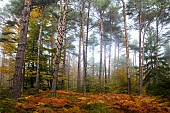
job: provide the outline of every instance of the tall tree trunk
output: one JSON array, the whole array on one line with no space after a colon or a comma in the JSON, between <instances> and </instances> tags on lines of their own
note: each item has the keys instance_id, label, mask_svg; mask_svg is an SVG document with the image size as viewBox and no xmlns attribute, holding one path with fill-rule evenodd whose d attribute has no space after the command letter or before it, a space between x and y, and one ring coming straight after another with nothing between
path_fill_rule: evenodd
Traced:
<instances>
[{"instance_id":1,"label":"tall tree trunk","mask_svg":"<svg viewBox=\"0 0 170 113\"><path fill-rule=\"evenodd\" d=\"M24 5L24 9L22 13L21 23L20 28L20 39L18 45L15 64L14 79L13 81L12 96L15 100L16 99L21 96L21 89L23 81L23 70L25 62L24 63L25 50L26 46L27 38L28 27L30 14L31 8L31 0L25 0Z\"/></svg>"},{"instance_id":2,"label":"tall tree trunk","mask_svg":"<svg viewBox=\"0 0 170 113\"><path fill-rule=\"evenodd\" d=\"M62 17L62 15L61 8L60 9L60 19L58 21L58 31L57 44L56 53L56 57L54 67L53 79L52 86L52 96L55 97L56 95L56 91L57 79L58 75L59 67L60 60L62 47L63 43L64 35L65 37L66 27L66 18L68 7L68 0L66 0L65 3L65 7L64 12ZM62 6L62 0L60 0L60 7L63 7Z\"/></svg>"},{"instance_id":3,"label":"tall tree trunk","mask_svg":"<svg viewBox=\"0 0 170 113\"><path fill-rule=\"evenodd\" d=\"M117 59L117 68L119 68L119 64L120 60L119 58L120 54L120 38L117 43L117 48L118 52Z\"/></svg>"},{"instance_id":4,"label":"tall tree trunk","mask_svg":"<svg viewBox=\"0 0 170 113\"><path fill-rule=\"evenodd\" d=\"M116 65L117 64L116 55L117 50L116 52L117 48L117 41L115 39L114 46L114 67L113 65L114 73L114 81L117 82L117 74L116 76L117 72ZM118 51L119 53L119 50Z\"/></svg>"},{"instance_id":5,"label":"tall tree trunk","mask_svg":"<svg viewBox=\"0 0 170 113\"><path fill-rule=\"evenodd\" d=\"M104 48L104 75L103 73L104 77L104 83L107 83L107 76L106 63L106 43L105 41Z\"/></svg>"},{"instance_id":6,"label":"tall tree trunk","mask_svg":"<svg viewBox=\"0 0 170 113\"><path fill-rule=\"evenodd\" d=\"M136 57L136 53L137 51L135 49L134 54L135 57L134 61L134 65L137 66Z\"/></svg>"},{"instance_id":7,"label":"tall tree trunk","mask_svg":"<svg viewBox=\"0 0 170 113\"><path fill-rule=\"evenodd\" d=\"M102 72L102 45L104 44L102 44L103 30L103 20L102 13L100 10L100 61L99 74L99 92L101 92L101 86L102 80L101 82Z\"/></svg>"},{"instance_id":8,"label":"tall tree trunk","mask_svg":"<svg viewBox=\"0 0 170 113\"><path fill-rule=\"evenodd\" d=\"M86 81L87 77L86 79L87 72L86 74L87 69L86 64L86 57L85 53L86 55L85 50L85 48L84 39L85 41L84 36L84 11L85 5L84 0L81 0L82 5L81 16L81 20L82 18L81 23L81 37L82 41L83 55L83 69L84 67L83 74L83 93L86 94Z\"/></svg>"},{"instance_id":9,"label":"tall tree trunk","mask_svg":"<svg viewBox=\"0 0 170 113\"><path fill-rule=\"evenodd\" d=\"M39 34L38 43L38 51L37 64L37 70L36 83L36 94L40 93L39 92L39 88L40 76L40 58L41 54L40 56L41 47L42 43L41 45L42 39L42 33L43 29L44 15L44 6L41 7L42 14L42 18L40 24Z\"/></svg>"},{"instance_id":10,"label":"tall tree trunk","mask_svg":"<svg viewBox=\"0 0 170 113\"><path fill-rule=\"evenodd\" d=\"M62 76L63 78L66 74L66 45L67 47L66 40L66 35L65 33L64 40L64 50L63 63ZM61 88L63 91L64 87L64 80L62 80L62 84Z\"/></svg>"},{"instance_id":11,"label":"tall tree trunk","mask_svg":"<svg viewBox=\"0 0 170 113\"><path fill-rule=\"evenodd\" d=\"M110 84L110 74L111 76L110 72L111 60L111 55L112 41L112 28L110 26L110 36L109 49L109 57L108 61L109 59L108 64L108 84Z\"/></svg>"},{"instance_id":12,"label":"tall tree trunk","mask_svg":"<svg viewBox=\"0 0 170 113\"><path fill-rule=\"evenodd\" d=\"M67 70L67 79L68 77L67 82L67 90L71 89L70 88L70 61L71 63L70 53L68 53L67 62L67 67L68 65Z\"/></svg>"},{"instance_id":13,"label":"tall tree trunk","mask_svg":"<svg viewBox=\"0 0 170 113\"><path fill-rule=\"evenodd\" d=\"M90 12L90 1L88 1L88 13L87 17L88 15L87 20L87 31L86 40L86 44L85 53L86 51L84 58L85 56L84 61L85 59L84 64L84 88L83 93L86 94L87 80L87 56L88 52L87 51L88 45L88 41L89 27L89 18L90 14L89 16ZM84 0L82 0L83 8L82 7L82 12L84 12L84 4ZM84 17L84 13L82 15L82 20ZM83 50L84 50L84 49L83 48Z\"/></svg>"},{"instance_id":14,"label":"tall tree trunk","mask_svg":"<svg viewBox=\"0 0 170 113\"><path fill-rule=\"evenodd\" d=\"M67 47L66 38L66 31L64 34L64 52L63 61L63 65L62 76L64 77L66 74L66 65L65 67L66 63L66 45ZM62 80L62 84L61 89L64 89L64 80ZM62 12L62 9L61 10Z\"/></svg>"},{"instance_id":15,"label":"tall tree trunk","mask_svg":"<svg viewBox=\"0 0 170 113\"><path fill-rule=\"evenodd\" d=\"M159 21L157 16L156 19L156 70L155 81L155 85L157 83L158 73L158 47L159 33L159 27L158 29L159 25Z\"/></svg>"},{"instance_id":16,"label":"tall tree trunk","mask_svg":"<svg viewBox=\"0 0 170 113\"><path fill-rule=\"evenodd\" d=\"M94 61L95 63L94 54L94 45L92 45L92 60L93 58L92 65L92 78L94 84Z\"/></svg>"},{"instance_id":17,"label":"tall tree trunk","mask_svg":"<svg viewBox=\"0 0 170 113\"><path fill-rule=\"evenodd\" d=\"M125 32L126 46L126 61L127 75L128 89L128 94L131 94L131 82L130 71L129 67L130 69L129 56L129 51L128 38L127 28L126 17L126 12L124 0L122 0L123 7L124 19L124 26Z\"/></svg>"},{"instance_id":18,"label":"tall tree trunk","mask_svg":"<svg viewBox=\"0 0 170 113\"><path fill-rule=\"evenodd\" d=\"M4 73L5 69L4 71L5 67L4 68L5 64L5 56L4 52L2 52L3 56L2 54L1 65L1 69L0 82L0 87L3 86L4 86Z\"/></svg>"},{"instance_id":19,"label":"tall tree trunk","mask_svg":"<svg viewBox=\"0 0 170 113\"><path fill-rule=\"evenodd\" d=\"M141 63L142 59L142 54L141 56L142 53L141 40L142 37L141 36L142 29L141 22L141 12L140 10L138 15L139 17L139 94L142 95L142 87L143 81L143 77L142 72L143 74L142 69L142 61Z\"/></svg>"},{"instance_id":20,"label":"tall tree trunk","mask_svg":"<svg viewBox=\"0 0 170 113\"><path fill-rule=\"evenodd\" d=\"M82 41L81 36L80 34L79 43L79 48L78 61L78 69L77 82L77 91L80 92L81 86L81 39Z\"/></svg>"}]
</instances>

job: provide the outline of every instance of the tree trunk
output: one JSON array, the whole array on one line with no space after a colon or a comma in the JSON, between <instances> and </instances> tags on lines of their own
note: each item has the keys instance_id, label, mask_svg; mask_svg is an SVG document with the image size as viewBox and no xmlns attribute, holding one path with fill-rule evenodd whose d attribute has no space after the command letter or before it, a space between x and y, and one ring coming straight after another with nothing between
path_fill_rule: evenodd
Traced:
<instances>
[{"instance_id":1,"label":"tree trunk","mask_svg":"<svg viewBox=\"0 0 170 113\"><path fill-rule=\"evenodd\" d=\"M83 93L86 94L86 81L87 77L86 79L87 72L86 74L87 69L86 64L86 57L85 53L86 55L85 51L84 38L84 10L85 6L83 5L85 5L84 0L81 0L82 4L81 17L82 21L81 19L81 37L82 41L83 55L83 69L84 67L83 74Z\"/></svg>"},{"instance_id":2,"label":"tree trunk","mask_svg":"<svg viewBox=\"0 0 170 113\"><path fill-rule=\"evenodd\" d=\"M1 86L4 87L4 73L5 69L4 71L5 67L5 56L4 52L2 52L3 56L2 54L1 65L1 69L0 82L0 88Z\"/></svg>"},{"instance_id":3,"label":"tree trunk","mask_svg":"<svg viewBox=\"0 0 170 113\"><path fill-rule=\"evenodd\" d=\"M42 33L43 29L44 15L44 6L41 7L42 14L42 18L40 24L39 34L38 43L38 50L37 63L37 70L36 83L36 94L40 93L39 92L39 88L40 76L40 55L41 47L42 43L41 45L42 39Z\"/></svg>"},{"instance_id":4,"label":"tree trunk","mask_svg":"<svg viewBox=\"0 0 170 113\"><path fill-rule=\"evenodd\" d=\"M141 22L141 13L139 10L139 16L138 14L139 18L139 94L142 95L142 87L143 81L143 77L142 72L143 74L142 69L142 64L141 59L142 61L142 54L141 56L142 53L141 40L142 37L141 36L142 29Z\"/></svg>"},{"instance_id":5,"label":"tree trunk","mask_svg":"<svg viewBox=\"0 0 170 113\"><path fill-rule=\"evenodd\" d=\"M126 11L125 7L124 0L122 0L123 7L124 21L125 37L126 41L126 61L127 75L128 89L128 94L131 94L131 82L130 71L129 67L130 69L129 56L129 49L128 45L129 47L128 42L128 36L127 29L126 16Z\"/></svg>"},{"instance_id":6,"label":"tree trunk","mask_svg":"<svg viewBox=\"0 0 170 113\"><path fill-rule=\"evenodd\" d=\"M79 48L78 61L78 69L77 82L77 91L80 92L81 86L81 40L82 40L80 35L79 42Z\"/></svg>"},{"instance_id":7,"label":"tree trunk","mask_svg":"<svg viewBox=\"0 0 170 113\"><path fill-rule=\"evenodd\" d=\"M63 58L64 56L63 61L63 67L62 76L64 77L66 74L66 65L65 67L66 63L66 45L67 47L66 38L66 31L64 34L64 54ZM61 89L63 90L64 88L64 83L62 83ZM62 81L64 82L64 80ZM61 10L62 12L62 9Z\"/></svg>"},{"instance_id":8,"label":"tree trunk","mask_svg":"<svg viewBox=\"0 0 170 113\"><path fill-rule=\"evenodd\" d=\"M67 47L66 40L66 35L65 33L64 40L64 50L63 63L62 76L63 78L66 74L66 65L65 67L66 63L66 45ZM64 83L62 83L61 89L63 90L64 88ZM64 80L62 81L64 82Z\"/></svg>"},{"instance_id":9,"label":"tree trunk","mask_svg":"<svg viewBox=\"0 0 170 113\"><path fill-rule=\"evenodd\" d=\"M116 76L117 72L116 69L117 71L116 66L117 63L116 58L116 54L117 50L116 52L117 46L117 42L115 38L114 47L114 65L113 70L114 68L114 81L117 82L117 74ZM119 50L118 51L119 53Z\"/></svg>"},{"instance_id":10,"label":"tree trunk","mask_svg":"<svg viewBox=\"0 0 170 113\"><path fill-rule=\"evenodd\" d=\"M103 73L104 77L104 83L107 83L107 76L106 63L106 43L105 41L104 48L104 75Z\"/></svg>"},{"instance_id":11,"label":"tree trunk","mask_svg":"<svg viewBox=\"0 0 170 113\"><path fill-rule=\"evenodd\" d=\"M27 38L28 27L30 14L31 8L31 0L25 0L24 7L24 9L22 13L21 23L20 30L20 39L18 45L15 64L14 79L13 81L12 96L15 100L16 99L21 96L21 89L23 81L23 70L25 62L24 63L25 50L26 46Z\"/></svg>"},{"instance_id":12,"label":"tree trunk","mask_svg":"<svg viewBox=\"0 0 170 113\"><path fill-rule=\"evenodd\" d=\"M159 25L159 21L157 16L156 18L156 72L157 70L155 77L155 84L157 84L158 72L158 47L159 33L159 27L158 29Z\"/></svg>"},{"instance_id":13,"label":"tree trunk","mask_svg":"<svg viewBox=\"0 0 170 113\"><path fill-rule=\"evenodd\" d=\"M67 90L71 89L70 88L70 65L71 57L70 59L70 54L69 52L67 59L67 64L68 68L67 69L67 79L68 77L67 82Z\"/></svg>"},{"instance_id":14,"label":"tree trunk","mask_svg":"<svg viewBox=\"0 0 170 113\"><path fill-rule=\"evenodd\" d=\"M101 82L102 72L102 45L104 44L102 44L103 30L103 21L102 12L100 12L100 61L99 74L99 92L101 92L101 86L102 80Z\"/></svg>"},{"instance_id":15,"label":"tree trunk","mask_svg":"<svg viewBox=\"0 0 170 113\"><path fill-rule=\"evenodd\" d=\"M110 28L110 37L109 50L109 55L108 68L108 84L110 84L110 73L111 59L111 55L112 41L112 28Z\"/></svg>"},{"instance_id":16,"label":"tree trunk","mask_svg":"<svg viewBox=\"0 0 170 113\"><path fill-rule=\"evenodd\" d=\"M92 66L92 78L94 84L94 60L95 62L94 55L94 45L92 45L92 59L93 57Z\"/></svg>"},{"instance_id":17,"label":"tree trunk","mask_svg":"<svg viewBox=\"0 0 170 113\"><path fill-rule=\"evenodd\" d=\"M58 21L58 31L57 44L56 53L56 57L54 67L53 79L52 86L52 97L55 97L56 95L56 91L57 79L58 75L59 67L60 60L62 47L63 43L63 40L65 35L66 29L66 18L68 7L68 0L66 0L65 3L65 7L64 12L62 17L62 15L61 8L60 9L60 17ZM60 7L63 7L62 6L62 0L60 0Z\"/></svg>"},{"instance_id":18,"label":"tree trunk","mask_svg":"<svg viewBox=\"0 0 170 113\"><path fill-rule=\"evenodd\" d=\"M118 48L117 46L118 53L117 58L117 68L119 68L119 64L120 60L119 58L120 54L120 40L118 40L117 44Z\"/></svg>"}]
</instances>

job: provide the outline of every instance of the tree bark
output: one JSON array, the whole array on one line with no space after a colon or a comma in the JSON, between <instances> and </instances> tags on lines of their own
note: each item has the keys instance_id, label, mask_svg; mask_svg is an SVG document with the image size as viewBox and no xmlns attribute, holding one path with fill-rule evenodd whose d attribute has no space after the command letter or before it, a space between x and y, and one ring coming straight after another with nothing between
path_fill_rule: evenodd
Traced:
<instances>
[{"instance_id":1,"label":"tree bark","mask_svg":"<svg viewBox=\"0 0 170 113\"><path fill-rule=\"evenodd\" d=\"M84 0L81 0L82 5L81 16L81 37L82 41L83 55L83 69L84 67L83 72L83 93L86 94L86 81L87 77L86 79L87 72L86 74L87 69L86 64L87 63L86 61L86 57L85 53L86 55L85 50L84 39L85 41L84 36L84 13L85 5Z\"/></svg>"},{"instance_id":2,"label":"tree bark","mask_svg":"<svg viewBox=\"0 0 170 113\"><path fill-rule=\"evenodd\" d=\"M94 45L92 45L92 59L93 57L92 66L92 78L94 84L94 61L95 63L94 54Z\"/></svg>"},{"instance_id":3,"label":"tree bark","mask_svg":"<svg viewBox=\"0 0 170 113\"><path fill-rule=\"evenodd\" d=\"M40 24L39 34L38 43L38 51L37 64L37 70L36 83L36 94L40 93L39 92L39 88L40 76L40 57L41 57L40 53L42 44L41 45L42 41L42 33L43 29L44 15L44 6L41 7L42 14L42 18Z\"/></svg>"},{"instance_id":4,"label":"tree bark","mask_svg":"<svg viewBox=\"0 0 170 113\"><path fill-rule=\"evenodd\" d=\"M56 57L54 67L53 79L52 86L52 97L56 97L56 93L57 79L58 75L59 67L60 60L62 47L63 43L64 35L65 37L66 27L66 18L68 7L68 0L66 0L65 3L65 8L64 10L63 17L61 13L62 13L60 9L60 19L58 21L58 31L57 44L56 53ZM60 0L60 7L62 7L62 0Z\"/></svg>"},{"instance_id":5,"label":"tree bark","mask_svg":"<svg viewBox=\"0 0 170 113\"><path fill-rule=\"evenodd\" d=\"M159 35L159 27L158 29L159 25L159 21L157 16L156 18L156 72L157 70L155 77L155 84L157 84L158 72L158 49Z\"/></svg>"},{"instance_id":6,"label":"tree bark","mask_svg":"<svg viewBox=\"0 0 170 113\"><path fill-rule=\"evenodd\" d=\"M117 64L116 66L117 62L116 55L117 50L116 52L117 48L117 42L115 38L114 47L114 68L113 66L114 72L114 80L116 83L117 79L117 74L116 76L117 73L117 69L116 68ZM119 53L119 50L118 51Z\"/></svg>"},{"instance_id":7,"label":"tree bark","mask_svg":"<svg viewBox=\"0 0 170 113\"><path fill-rule=\"evenodd\" d=\"M143 81L143 77L142 72L143 74L142 69L142 61L141 63L142 59L142 54L141 56L142 53L141 40L142 37L141 36L142 29L141 22L141 12L140 10L138 15L139 17L139 94L142 95L142 87Z\"/></svg>"},{"instance_id":8,"label":"tree bark","mask_svg":"<svg viewBox=\"0 0 170 113\"><path fill-rule=\"evenodd\" d=\"M22 15L20 29L20 39L18 45L15 64L14 79L13 81L12 96L15 100L16 99L21 96L21 89L23 81L23 78L24 74L23 76L24 64L25 64L24 60L26 44L27 40L27 36L29 21L30 14L31 8L31 0L25 0L24 7L24 11L23 9Z\"/></svg>"},{"instance_id":9,"label":"tree bark","mask_svg":"<svg viewBox=\"0 0 170 113\"><path fill-rule=\"evenodd\" d=\"M67 67L68 65L67 72L67 79L68 77L67 82L67 90L71 89L70 88L70 61L71 63L70 53L68 53L67 62Z\"/></svg>"},{"instance_id":10,"label":"tree bark","mask_svg":"<svg viewBox=\"0 0 170 113\"><path fill-rule=\"evenodd\" d=\"M102 72L102 45L104 44L102 44L103 30L103 20L102 13L100 10L100 61L99 74L99 92L101 92L101 86L102 80L101 82Z\"/></svg>"},{"instance_id":11,"label":"tree bark","mask_svg":"<svg viewBox=\"0 0 170 113\"><path fill-rule=\"evenodd\" d=\"M77 82L77 91L80 92L81 86L81 40L82 40L80 35L79 42L79 48L78 61L78 69Z\"/></svg>"},{"instance_id":12,"label":"tree bark","mask_svg":"<svg viewBox=\"0 0 170 113\"><path fill-rule=\"evenodd\" d=\"M127 28L127 24L126 21L127 23L126 18L126 12L124 0L122 0L123 7L124 21L125 37L126 41L126 66L127 70L125 71L127 71L127 75L128 89L128 94L131 94L131 81L130 71L129 67L130 69L129 56L129 51L128 38Z\"/></svg>"},{"instance_id":13,"label":"tree bark","mask_svg":"<svg viewBox=\"0 0 170 113\"><path fill-rule=\"evenodd\" d=\"M110 73L111 59L111 52L112 48L111 50L112 46L112 29L110 24L110 36L109 49L109 57L108 61L109 59L108 64L108 84L110 84Z\"/></svg>"},{"instance_id":14,"label":"tree bark","mask_svg":"<svg viewBox=\"0 0 170 113\"><path fill-rule=\"evenodd\" d=\"M104 75L103 73L104 77L104 83L107 83L107 76L106 63L106 43L105 41L104 48Z\"/></svg>"}]
</instances>

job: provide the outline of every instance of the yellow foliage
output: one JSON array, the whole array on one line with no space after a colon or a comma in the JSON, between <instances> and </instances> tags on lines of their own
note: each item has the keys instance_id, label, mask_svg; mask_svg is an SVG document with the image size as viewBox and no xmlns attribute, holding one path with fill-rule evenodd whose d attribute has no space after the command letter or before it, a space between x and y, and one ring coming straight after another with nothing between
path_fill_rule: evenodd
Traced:
<instances>
[{"instance_id":1,"label":"yellow foliage","mask_svg":"<svg viewBox=\"0 0 170 113\"><path fill-rule=\"evenodd\" d=\"M82 97L78 98L79 100L86 101L88 99L85 97Z\"/></svg>"},{"instance_id":2,"label":"yellow foliage","mask_svg":"<svg viewBox=\"0 0 170 113\"><path fill-rule=\"evenodd\" d=\"M46 72L40 72L40 75L46 75L48 73Z\"/></svg>"}]
</instances>

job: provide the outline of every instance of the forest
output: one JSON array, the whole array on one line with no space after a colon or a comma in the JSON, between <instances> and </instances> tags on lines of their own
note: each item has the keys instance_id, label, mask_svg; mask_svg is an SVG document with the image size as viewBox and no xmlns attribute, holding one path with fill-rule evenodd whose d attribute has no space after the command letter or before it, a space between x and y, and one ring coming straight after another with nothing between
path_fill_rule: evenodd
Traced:
<instances>
[{"instance_id":1,"label":"forest","mask_svg":"<svg viewBox=\"0 0 170 113\"><path fill-rule=\"evenodd\" d=\"M169 113L170 111L170 20L170 0L1 0L0 4L5 4L0 6L0 113Z\"/></svg>"}]
</instances>

